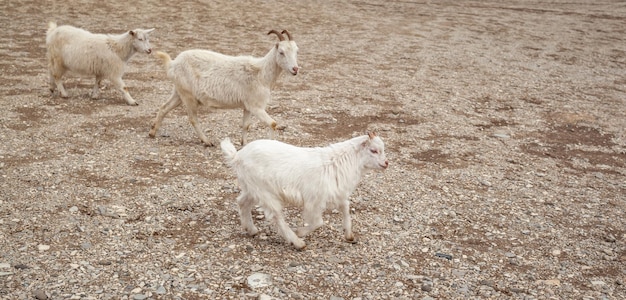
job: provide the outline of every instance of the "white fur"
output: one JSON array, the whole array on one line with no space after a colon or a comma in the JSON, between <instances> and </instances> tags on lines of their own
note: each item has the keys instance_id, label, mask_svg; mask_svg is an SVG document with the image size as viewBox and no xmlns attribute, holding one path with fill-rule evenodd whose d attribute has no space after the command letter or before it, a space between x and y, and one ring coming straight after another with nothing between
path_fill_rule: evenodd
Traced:
<instances>
[{"instance_id":1,"label":"white fur","mask_svg":"<svg viewBox=\"0 0 626 300\"><path fill-rule=\"evenodd\" d=\"M197 113L199 105L204 105L211 109L230 109L243 108L242 135L242 144L247 144L247 132L251 123L251 115L255 116L270 126L272 137L277 126L276 121L271 118L265 110L271 98L271 89L283 70L296 75L299 68L297 64L297 52L298 48L295 42L290 40L285 40L276 43L268 53L262 58L247 56L230 56L206 50L190 50L182 52L173 61L167 53L161 52L156 52L156 56L160 58L165 67L168 77L174 82L174 89L168 101L161 106L148 136L154 137L161 124L163 119L168 112L183 103L186 109L189 120L198 136L206 146L213 146L199 127Z\"/></svg>"},{"instance_id":2,"label":"white fur","mask_svg":"<svg viewBox=\"0 0 626 300\"><path fill-rule=\"evenodd\" d=\"M387 169L388 163L385 157L383 141L373 133L321 148L302 148L272 140L256 140L245 146L238 153L228 138L222 141L221 146L227 162L235 171L242 191L237 200L240 210L241 225L248 234L254 235L259 231L252 222L251 211L256 203L263 208L267 218L277 226L278 232L298 249L304 248L307 244L300 238L323 225L322 214L326 209L336 207L342 212L344 235L347 241L354 241L349 210L349 197L356 188L367 169ZM283 206L295 206L303 208L302 218L306 226L300 227L294 233L285 222L282 212Z\"/></svg>"},{"instance_id":3,"label":"white fur","mask_svg":"<svg viewBox=\"0 0 626 300\"><path fill-rule=\"evenodd\" d=\"M128 105L137 105L136 101L129 94L122 79L126 63L135 52L152 53L148 38L149 33L154 30L135 29L119 35L94 34L82 29L67 25L57 27L56 23L50 21L46 37L46 42L50 76L49 85L52 94L57 88L62 97L69 97L62 83L62 77L68 70L82 75L95 76L96 82L91 93L92 98L98 98L100 84L103 79L109 79L122 94Z\"/></svg>"}]
</instances>

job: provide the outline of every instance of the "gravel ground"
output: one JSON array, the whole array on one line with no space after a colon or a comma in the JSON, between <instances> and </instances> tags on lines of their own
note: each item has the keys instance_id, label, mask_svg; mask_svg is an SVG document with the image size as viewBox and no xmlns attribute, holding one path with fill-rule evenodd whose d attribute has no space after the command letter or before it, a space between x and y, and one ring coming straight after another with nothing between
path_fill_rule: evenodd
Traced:
<instances>
[{"instance_id":1,"label":"gravel ground","mask_svg":"<svg viewBox=\"0 0 626 300\"><path fill-rule=\"evenodd\" d=\"M12 1L0 2L0 106L0 299L595 299L626 299L626 130L626 4L622 1L314 1L180 1L175 4L150 1ZM323 146L375 129L385 141L390 168L367 175L351 198L357 244L343 242L340 214L331 210L324 215L326 225L306 238L307 249L300 252L285 243L258 211L255 215L261 234L247 238L239 226L235 200L238 190L233 173L225 166L219 148L201 146L181 107L170 113L156 139L147 137L151 121L173 87L153 56L138 54L131 59L124 79L139 107L126 106L119 93L106 86L97 101L87 97L94 79L67 76L68 99L49 97L45 56L45 31L49 20L98 32L120 33L137 27L156 28L151 37L152 48L176 55L185 49L204 48L231 54L264 55L276 38L265 34L271 29L289 29L300 48L300 75L281 77L268 112L286 128L277 139L301 146ZM240 111L203 112L201 122L210 138L239 140ZM257 121L250 138L265 138L268 132ZM298 210L288 209L286 218L294 227L300 220Z\"/></svg>"}]
</instances>

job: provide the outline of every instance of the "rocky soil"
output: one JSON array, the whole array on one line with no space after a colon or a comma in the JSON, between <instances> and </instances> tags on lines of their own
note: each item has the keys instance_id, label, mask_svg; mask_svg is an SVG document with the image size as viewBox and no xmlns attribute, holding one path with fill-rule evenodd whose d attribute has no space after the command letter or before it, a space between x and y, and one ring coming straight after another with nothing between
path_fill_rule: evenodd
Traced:
<instances>
[{"instance_id":1,"label":"rocky soil","mask_svg":"<svg viewBox=\"0 0 626 300\"><path fill-rule=\"evenodd\" d=\"M0 2L0 107L0 299L567 299L626 299L626 4L621 1L272 1L47 1L14 0ZM68 99L49 97L44 37L48 21L74 25L96 32L120 33L133 28L156 28L150 40L154 48L174 55L191 48L211 49L230 54L264 55L276 39L265 34L271 29L289 29L299 46L300 75L283 75L274 91L269 114L286 127L277 139L301 146L324 146L374 129L385 140L390 167L386 171L368 174L351 198L357 244L345 243L342 238L340 214L331 210L325 214L325 226L306 238L307 250L298 252L284 242L258 211L255 216L261 235L246 238L238 224L236 178L224 164L218 147L205 148L194 134L182 107L171 112L155 140L147 134L159 106L168 98L172 86L154 57L139 53L131 59L124 79L139 107L127 106L117 92L106 86L97 101L87 97L94 79L67 76ZM240 111L203 112L200 123L212 139L239 138ZM266 138L267 130L257 122L251 138ZM298 210L289 209L286 216L294 227L300 220Z\"/></svg>"}]
</instances>

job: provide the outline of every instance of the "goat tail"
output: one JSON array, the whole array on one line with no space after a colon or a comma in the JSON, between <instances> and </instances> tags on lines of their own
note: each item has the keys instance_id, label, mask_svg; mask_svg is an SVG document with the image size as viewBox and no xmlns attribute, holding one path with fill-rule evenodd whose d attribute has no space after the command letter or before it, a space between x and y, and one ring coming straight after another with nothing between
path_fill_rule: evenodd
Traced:
<instances>
[{"instance_id":1,"label":"goat tail","mask_svg":"<svg viewBox=\"0 0 626 300\"><path fill-rule=\"evenodd\" d=\"M225 158L228 164L231 165L233 164L237 151L235 147L232 143L228 137L222 141L220 145Z\"/></svg>"},{"instance_id":2,"label":"goat tail","mask_svg":"<svg viewBox=\"0 0 626 300\"><path fill-rule=\"evenodd\" d=\"M168 70L171 62L171 57L167 53L159 51L157 51L156 50L155 55L161 62L164 66L166 71Z\"/></svg>"},{"instance_id":3,"label":"goat tail","mask_svg":"<svg viewBox=\"0 0 626 300\"><path fill-rule=\"evenodd\" d=\"M47 35L49 36L53 30L54 31L57 27L57 23L53 21L50 21L48 24Z\"/></svg>"}]
</instances>

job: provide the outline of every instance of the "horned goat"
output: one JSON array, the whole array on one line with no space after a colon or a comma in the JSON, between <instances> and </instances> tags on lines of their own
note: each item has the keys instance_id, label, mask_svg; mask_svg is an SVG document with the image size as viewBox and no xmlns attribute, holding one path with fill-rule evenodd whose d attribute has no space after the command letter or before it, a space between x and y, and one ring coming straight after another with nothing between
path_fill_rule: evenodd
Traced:
<instances>
[{"instance_id":1,"label":"horned goat","mask_svg":"<svg viewBox=\"0 0 626 300\"><path fill-rule=\"evenodd\" d=\"M278 233L298 249L302 249L307 245L301 238L323 225L322 214L327 208L337 208L342 212L344 236L347 241L354 241L348 198L356 188L365 171L372 169L385 169L389 166L385 156L383 141L374 132L342 142L333 144L326 147L310 148L302 148L272 140L257 140L248 144L238 151L227 137L220 144L227 162L235 171L241 190L237 200L242 228L250 235L255 235L258 231L252 220L251 211L257 203L263 208L265 216L277 227ZM305 224L294 233L285 221L282 212L283 206L295 206L303 208L302 218Z\"/></svg>"},{"instance_id":2,"label":"horned goat","mask_svg":"<svg viewBox=\"0 0 626 300\"><path fill-rule=\"evenodd\" d=\"M181 53L173 61L167 53L157 51L156 56L160 58L165 67L168 77L174 82L174 89L169 99L160 108L149 133L149 137L155 137L164 117L173 109L183 103L185 107L189 120L197 135L207 147L213 145L199 127L197 115L199 105L203 105L211 109L232 109L243 108L242 133L242 144L247 144L247 133L251 124L251 115L255 116L271 128L270 132L273 139L277 126L276 121L269 116L265 110L271 98L271 90L283 70L293 75L297 75L299 68L297 62L297 54L298 48L287 29L280 33L272 29L268 34L276 34L279 40L264 57L260 58L249 56L230 56L206 50L188 50ZM283 35L287 35L287 41Z\"/></svg>"},{"instance_id":3,"label":"horned goat","mask_svg":"<svg viewBox=\"0 0 626 300\"><path fill-rule=\"evenodd\" d=\"M136 101L131 97L122 79L127 61L137 52L144 52L150 54L152 50L149 42L149 35L154 29L145 30L141 29L131 30L119 35L95 34L82 29L67 25L57 27L56 22L49 22L46 38L47 54L50 78L49 83L50 91L54 96L56 88L63 98L69 97L63 85L62 76L68 71L72 71L81 75L90 75L95 76L96 82L90 94L93 99L98 98L101 81L107 78L121 92L128 105L137 105Z\"/></svg>"}]
</instances>

